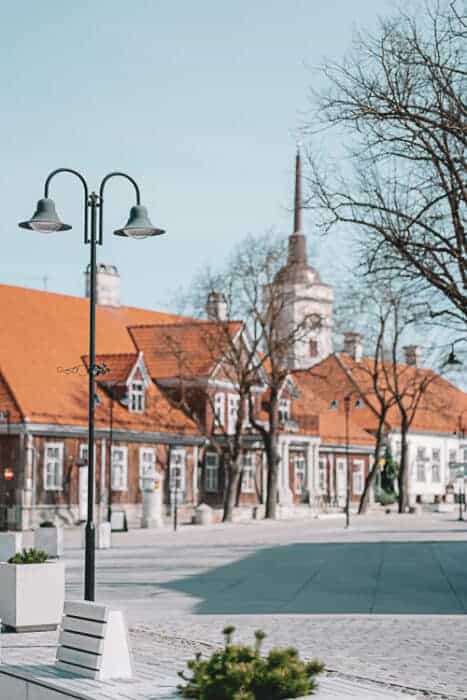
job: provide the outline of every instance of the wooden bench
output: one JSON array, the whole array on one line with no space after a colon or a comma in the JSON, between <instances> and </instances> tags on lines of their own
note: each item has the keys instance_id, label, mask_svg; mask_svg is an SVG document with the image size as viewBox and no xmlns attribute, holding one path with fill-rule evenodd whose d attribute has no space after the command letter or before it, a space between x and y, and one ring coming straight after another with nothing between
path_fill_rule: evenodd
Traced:
<instances>
[{"instance_id":1,"label":"wooden bench","mask_svg":"<svg viewBox=\"0 0 467 700\"><path fill-rule=\"evenodd\" d=\"M105 680L132 677L132 666L127 632L122 612L91 602L65 601L64 611L58 643L56 665L58 669L96 680Z\"/></svg>"}]
</instances>

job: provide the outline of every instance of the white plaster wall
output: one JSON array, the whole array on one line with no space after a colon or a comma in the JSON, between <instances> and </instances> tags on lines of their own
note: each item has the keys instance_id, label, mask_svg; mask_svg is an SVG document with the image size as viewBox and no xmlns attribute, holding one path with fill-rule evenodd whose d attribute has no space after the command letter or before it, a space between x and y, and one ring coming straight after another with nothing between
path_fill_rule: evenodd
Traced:
<instances>
[{"instance_id":1,"label":"white plaster wall","mask_svg":"<svg viewBox=\"0 0 467 700\"><path fill-rule=\"evenodd\" d=\"M292 369L301 369L310 367L325 358L333 351L332 334L332 313L333 293L331 288L323 285L314 284L309 286L304 284L296 284L284 289L284 293L290 298L283 311L280 327L282 336L291 335L307 315L315 314L321 318L321 324L319 328L311 329L296 340L294 346L289 353L288 366ZM316 357L310 357L309 344L310 339L318 340L318 353Z\"/></svg>"},{"instance_id":2,"label":"white plaster wall","mask_svg":"<svg viewBox=\"0 0 467 700\"><path fill-rule=\"evenodd\" d=\"M457 460L461 461L460 444L457 436L409 432L408 439L409 490L410 501L415 501L416 496L420 495L423 501L432 502L435 495L442 496L446 493L446 488L450 479L448 464L450 451L456 450ZM417 481L417 453L418 447L424 447L429 460L425 462L426 482ZM439 449L441 457L441 477L440 482L432 482L432 449ZM393 431L389 436L389 442L392 455L398 459L397 444L401 442L400 433Z\"/></svg>"}]
</instances>

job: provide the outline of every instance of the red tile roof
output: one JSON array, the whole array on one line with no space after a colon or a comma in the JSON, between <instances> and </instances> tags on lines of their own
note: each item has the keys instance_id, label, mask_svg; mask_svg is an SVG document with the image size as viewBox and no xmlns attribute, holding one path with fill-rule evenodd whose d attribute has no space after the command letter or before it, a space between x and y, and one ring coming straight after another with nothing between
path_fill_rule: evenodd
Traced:
<instances>
[{"instance_id":1,"label":"red tile roof","mask_svg":"<svg viewBox=\"0 0 467 700\"><path fill-rule=\"evenodd\" d=\"M371 384L370 373L372 369L372 358L365 357L358 363L345 353L335 353L305 372L308 377L308 389L326 402L329 407L332 400L338 400L342 404L344 396L350 393L355 401L360 395L364 401L359 408L352 402L352 420L367 431L376 431L378 419L378 403ZM417 367L400 363L397 367L398 380L408 393L404 403L408 409L412 403L413 389L422 383L426 384L426 390L421 399L410 429L416 431L452 434L463 411L467 411L467 394L430 369ZM388 428L397 429L400 424L399 409L393 405L389 410L386 423ZM293 372L294 378L300 373Z\"/></svg>"},{"instance_id":2,"label":"red tile roof","mask_svg":"<svg viewBox=\"0 0 467 700\"><path fill-rule=\"evenodd\" d=\"M176 324L158 324L130 327L129 332L138 350L143 351L146 364L151 377L158 380L177 377L198 377L209 376L213 371L229 347L229 340L228 333L232 339L242 327L242 322L230 322L221 327L215 322L193 320L181 322Z\"/></svg>"},{"instance_id":3,"label":"red tile roof","mask_svg":"<svg viewBox=\"0 0 467 700\"><path fill-rule=\"evenodd\" d=\"M299 391L299 396L293 403L293 416L300 424L304 418L311 413L319 414L319 434L323 445L346 445L346 433L345 416L342 402L337 408L331 408L330 403L332 399L323 397L315 391L315 384L320 385L320 376L316 382L313 372L314 368L310 370L300 370L291 372L292 378ZM374 438L351 417L349 420L348 433L350 445L367 447L374 445Z\"/></svg>"},{"instance_id":4,"label":"red tile roof","mask_svg":"<svg viewBox=\"0 0 467 700\"><path fill-rule=\"evenodd\" d=\"M22 417L33 422L81 425L87 424L87 374L81 358L89 349L89 300L82 298L0 284L0 370L3 380L13 390ZM126 327L142 324L179 323L187 319L175 315L130 307L114 307L98 306L96 312L96 348L98 355L117 354L135 355L135 347ZM195 432L194 424L180 411L173 410L157 387L151 387L148 397L151 409L146 417L130 413L122 407L117 408L115 420L136 429L165 430ZM105 411L106 397L103 396L104 405L96 410L96 419L108 424L108 416Z\"/></svg>"},{"instance_id":5,"label":"red tile roof","mask_svg":"<svg viewBox=\"0 0 467 700\"><path fill-rule=\"evenodd\" d=\"M98 382L108 384L121 383L125 383L128 379L131 372L135 365L138 358L138 353L116 353L112 354L102 354L96 355L95 361L95 365L105 368L105 372L96 376ZM82 358L86 367L89 367L89 356L87 355Z\"/></svg>"}]
</instances>

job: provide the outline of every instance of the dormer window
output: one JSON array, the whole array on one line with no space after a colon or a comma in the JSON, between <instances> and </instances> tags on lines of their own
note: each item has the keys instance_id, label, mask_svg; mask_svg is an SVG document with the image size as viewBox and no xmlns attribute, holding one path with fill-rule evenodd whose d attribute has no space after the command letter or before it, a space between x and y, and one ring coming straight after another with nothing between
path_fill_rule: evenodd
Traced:
<instances>
[{"instance_id":1,"label":"dormer window","mask_svg":"<svg viewBox=\"0 0 467 700\"><path fill-rule=\"evenodd\" d=\"M130 386L130 412L144 412L145 406L145 398L144 381L133 381Z\"/></svg>"}]
</instances>

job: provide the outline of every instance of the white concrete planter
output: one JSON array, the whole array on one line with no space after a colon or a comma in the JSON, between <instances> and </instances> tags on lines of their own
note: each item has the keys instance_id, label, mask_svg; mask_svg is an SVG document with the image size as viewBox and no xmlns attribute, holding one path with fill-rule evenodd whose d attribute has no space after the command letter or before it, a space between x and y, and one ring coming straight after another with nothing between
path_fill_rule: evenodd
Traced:
<instances>
[{"instance_id":1,"label":"white concrete planter","mask_svg":"<svg viewBox=\"0 0 467 700\"><path fill-rule=\"evenodd\" d=\"M63 527L39 527L34 532L34 548L46 551L49 557L58 557L63 556L64 552L63 535Z\"/></svg>"},{"instance_id":2,"label":"white concrete planter","mask_svg":"<svg viewBox=\"0 0 467 700\"><path fill-rule=\"evenodd\" d=\"M208 525L212 524L213 520L213 511L211 507L206 504L202 503L196 508L195 515L195 523L199 525Z\"/></svg>"},{"instance_id":3,"label":"white concrete planter","mask_svg":"<svg viewBox=\"0 0 467 700\"><path fill-rule=\"evenodd\" d=\"M0 563L0 618L3 624L18 631L32 631L56 629L63 615L65 581L64 564L59 562L46 562L41 564L16 564Z\"/></svg>"},{"instance_id":4,"label":"white concrete planter","mask_svg":"<svg viewBox=\"0 0 467 700\"><path fill-rule=\"evenodd\" d=\"M13 556L22 549L22 533L18 532L2 532L0 535L0 562L6 562L9 558Z\"/></svg>"}]
</instances>

